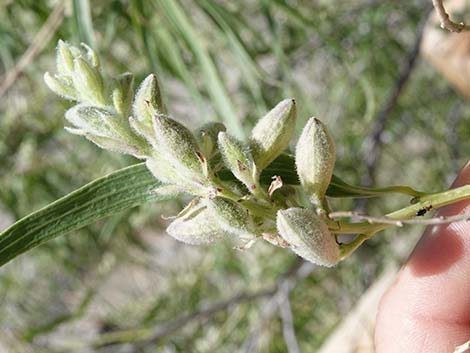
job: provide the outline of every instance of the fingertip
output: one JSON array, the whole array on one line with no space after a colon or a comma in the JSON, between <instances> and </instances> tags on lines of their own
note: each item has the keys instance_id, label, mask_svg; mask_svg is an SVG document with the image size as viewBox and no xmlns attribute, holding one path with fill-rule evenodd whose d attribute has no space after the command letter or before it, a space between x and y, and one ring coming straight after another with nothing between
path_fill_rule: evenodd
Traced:
<instances>
[{"instance_id":1,"label":"fingertip","mask_svg":"<svg viewBox=\"0 0 470 353\"><path fill-rule=\"evenodd\" d=\"M445 225L428 227L407 263L399 273L395 282L382 299L377 317L375 337L377 353L420 352L430 351L443 352L452 351L454 347L468 339L470 332L470 222L463 221ZM470 212L470 199L444 207L438 214L447 216ZM452 187L457 187L470 184L470 161L461 170Z\"/></svg>"}]
</instances>

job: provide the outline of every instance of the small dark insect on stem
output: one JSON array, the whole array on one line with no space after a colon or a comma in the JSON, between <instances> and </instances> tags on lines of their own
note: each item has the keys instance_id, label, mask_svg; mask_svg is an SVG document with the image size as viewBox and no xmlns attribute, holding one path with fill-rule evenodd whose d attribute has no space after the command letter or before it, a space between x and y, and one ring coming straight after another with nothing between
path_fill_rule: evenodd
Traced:
<instances>
[{"instance_id":1,"label":"small dark insect on stem","mask_svg":"<svg viewBox=\"0 0 470 353\"><path fill-rule=\"evenodd\" d=\"M335 237L335 241L337 245L342 245L343 243L339 241L338 236L336 233L334 236Z\"/></svg>"},{"instance_id":2,"label":"small dark insect on stem","mask_svg":"<svg viewBox=\"0 0 470 353\"><path fill-rule=\"evenodd\" d=\"M433 207L434 206L430 205L426 207L423 207L425 208L419 210L416 212L416 216L423 216L433 208Z\"/></svg>"}]
</instances>

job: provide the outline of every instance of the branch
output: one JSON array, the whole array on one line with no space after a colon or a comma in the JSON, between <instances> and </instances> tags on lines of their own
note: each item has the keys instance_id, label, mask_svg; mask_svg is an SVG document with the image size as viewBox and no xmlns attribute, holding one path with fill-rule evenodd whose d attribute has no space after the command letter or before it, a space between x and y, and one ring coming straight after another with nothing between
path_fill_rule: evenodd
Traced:
<instances>
[{"instance_id":1,"label":"branch","mask_svg":"<svg viewBox=\"0 0 470 353\"><path fill-rule=\"evenodd\" d=\"M262 330L266 324L275 314L284 300L284 299L296 286L299 282L311 274L315 267L312 263L306 262L300 259L292 266L290 270L277 281L277 289L270 298L266 301L261 309L260 318L258 324L253 328L249 337L243 345L242 351L246 353L251 353L258 352L258 340ZM286 345L291 344L291 342L286 341ZM295 350L291 350L290 352L295 352Z\"/></svg>"},{"instance_id":2,"label":"branch","mask_svg":"<svg viewBox=\"0 0 470 353\"><path fill-rule=\"evenodd\" d=\"M286 285L281 288L279 308L281 320L282 320L282 326L284 339L287 349L287 353L300 353L299 345L298 344L295 333L293 316L289 298L289 289Z\"/></svg>"},{"instance_id":3,"label":"branch","mask_svg":"<svg viewBox=\"0 0 470 353\"><path fill-rule=\"evenodd\" d=\"M208 307L180 317L174 320L157 326L153 328L132 329L112 332L102 335L86 346L96 349L115 344L122 344L134 342L140 342L140 347L152 345L162 338L178 330L192 322L206 319L221 311L228 309L232 306L263 297L272 295L276 291L276 287L272 287L253 293L240 293L224 301L220 302Z\"/></svg>"},{"instance_id":4,"label":"branch","mask_svg":"<svg viewBox=\"0 0 470 353\"><path fill-rule=\"evenodd\" d=\"M330 218L343 218L348 217L353 219L366 221L372 224L388 224L397 226L401 227L405 224L412 224L431 225L446 224L454 222L462 221L466 221L470 220L470 214L463 214L452 216L445 217L443 216L427 219L407 219L399 220L388 217L373 217L355 212L347 211L340 211L336 212L331 212L329 215Z\"/></svg>"},{"instance_id":5,"label":"branch","mask_svg":"<svg viewBox=\"0 0 470 353\"><path fill-rule=\"evenodd\" d=\"M443 0L433 0L433 5L436 10L437 13L441 23L441 28L446 29L452 32L456 32L458 33L464 30L468 30L468 27L462 22L458 23L454 22L451 20L449 15L446 11L443 4Z\"/></svg>"},{"instance_id":6,"label":"branch","mask_svg":"<svg viewBox=\"0 0 470 353\"><path fill-rule=\"evenodd\" d=\"M280 288L287 285L290 291L300 279L304 278L310 274L314 267L312 263L307 263L299 259L285 273L281 275L275 283L265 288L253 293L242 292L225 300L180 317L172 321L153 327L148 327L117 331L104 334L90 342L68 342L67 347L69 350L80 350L86 348L90 348L97 349L112 345L121 344L135 343L135 347L140 349L150 345L154 345L162 338L176 331L193 322L208 319L220 311L226 310L235 305L265 297L276 298Z\"/></svg>"}]
</instances>

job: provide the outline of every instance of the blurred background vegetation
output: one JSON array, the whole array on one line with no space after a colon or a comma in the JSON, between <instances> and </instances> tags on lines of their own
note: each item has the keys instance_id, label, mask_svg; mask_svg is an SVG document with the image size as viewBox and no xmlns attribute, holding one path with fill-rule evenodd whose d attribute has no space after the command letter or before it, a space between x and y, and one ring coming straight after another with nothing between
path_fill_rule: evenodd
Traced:
<instances>
[{"instance_id":1,"label":"blurred background vegetation","mask_svg":"<svg viewBox=\"0 0 470 353\"><path fill-rule=\"evenodd\" d=\"M429 64L418 56L421 30L431 7L428 0L392 1L360 0L349 1L307 0L106 0L100 1L0 0L0 228L49 203L97 177L138 161L105 151L63 130L63 114L68 104L48 91L41 77L45 71L54 71L54 47L59 38L75 44L86 41L100 53L105 73L113 75L126 71L135 72L138 82L150 72L158 73L166 102L173 116L194 128L212 120L222 121L234 132L249 131L255 120L284 97L296 97L299 115L298 130L311 115L319 116L329 127L337 144L336 174L352 184L407 184L426 191L445 190L467 158L470 150L470 107ZM401 262L412 249L422 228L406 228L379 234L335 269L317 268L301 262L290 252L259 243L247 252L234 251L228 243L205 247L193 247L178 243L164 233L165 222L160 216L176 213L181 204L177 203L152 204L119 214L69 236L58 238L0 268L0 352L294 352L297 345L301 352L315 352L388 263ZM333 203L341 211L353 206L377 215L409 202L405 197L357 203L349 200ZM295 332L296 344L288 334Z\"/></svg>"}]
</instances>

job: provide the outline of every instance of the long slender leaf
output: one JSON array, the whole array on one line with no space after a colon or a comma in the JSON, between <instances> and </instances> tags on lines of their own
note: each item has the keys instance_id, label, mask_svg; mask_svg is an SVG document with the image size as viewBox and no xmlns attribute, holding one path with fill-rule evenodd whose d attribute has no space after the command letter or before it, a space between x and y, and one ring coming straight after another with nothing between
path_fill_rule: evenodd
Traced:
<instances>
[{"instance_id":1,"label":"long slender leaf","mask_svg":"<svg viewBox=\"0 0 470 353\"><path fill-rule=\"evenodd\" d=\"M207 85L207 89L222 120L227 124L232 132L239 137L243 137L244 133L242 126L231 101L217 69L204 42L190 21L180 4L174 0L155 0L159 9L182 36L192 51L199 64L204 76L204 81Z\"/></svg>"},{"instance_id":2,"label":"long slender leaf","mask_svg":"<svg viewBox=\"0 0 470 353\"><path fill-rule=\"evenodd\" d=\"M73 13L80 41L84 42L91 46L91 47L95 47L95 40L93 27L92 22L91 12L89 0L73 0Z\"/></svg>"},{"instance_id":3,"label":"long slender leaf","mask_svg":"<svg viewBox=\"0 0 470 353\"><path fill-rule=\"evenodd\" d=\"M159 201L165 199L151 192L161 185L146 168L144 164L139 164L116 171L84 186L43 208L25 217L17 222L0 234L0 266L22 253L58 236L74 231L105 217L149 201Z\"/></svg>"},{"instance_id":4,"label":"long slender leaf","mask_svg":"<svg viewBox=\"0 0 470 353\"><path fill-rule=\"evenodd\" d=\"M220 28L223 32L234 53L238 59L240 68L243 73L243 77L252 95L256 102L256 106L258 114L262 114L267 108L262 93L262 89L259 80L263 78L263 74L254 59L250 55L243 42L236 32L232 30L229 25L225 20L222 14L218 10L214 2L206 0L202 0L201 4L203 8L207 13Z\"/></svg>"}]
</instances>

